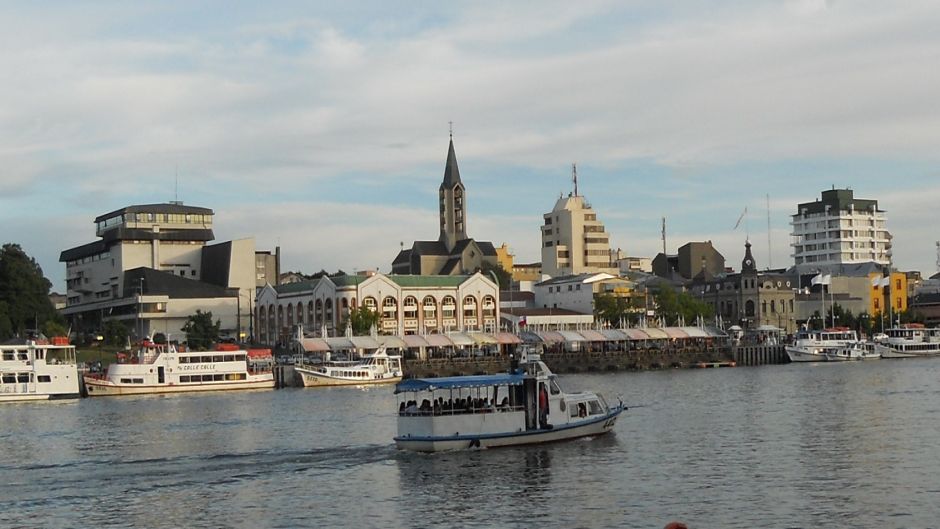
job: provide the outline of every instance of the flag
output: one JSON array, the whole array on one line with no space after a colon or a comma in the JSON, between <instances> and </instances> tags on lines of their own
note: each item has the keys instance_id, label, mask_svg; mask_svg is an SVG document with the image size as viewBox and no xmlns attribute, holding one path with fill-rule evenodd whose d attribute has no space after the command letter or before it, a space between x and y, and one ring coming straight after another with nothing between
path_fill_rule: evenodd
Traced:
<instances>
[{"instance_id":1,"label":"flag","mask_svg":"<svg viewBox=\"0 0 940 529\"><path fill-rule=\"evenodd\" d=\"M824 277L822 273L815 275L811 280L811 285L813 285L822 284L822 282Z\"/></svg>"},{"instance_id":2,"label":"flag","mask_svg":"<svg viewBox=\"0 0 940 529\"><path fill-rule=\"evenodd\" d=\"M739 226L742 220L743 220L747 213L747 208L746 206L744 210L742 213L737 220L737 221L734 226L733 230L736 230Z\"/></svg>"},{"instance_id":3,"label":"flag","mask_svg":"<svg viewBox=\"0 0 940 529\"><path fill-rule=\"evenodd\" d=\"M881 278L880 278L876 276L871 279L871 285L876 288L880 286L881 282Z\"/></svg>"},{"instance_id":4,"label":"flag","mask_svg":"<svg viewBox=\"0 0 940 529\"><path fill-rule=\"evenodd\" d=\"M825 285L831 285L832 278L831 274L827 274L823 276L820 282L820 284Z\"/></svg>"},{"instance_id":5,"label":"flag","mask_svg":"<svg viewBox=\"0 0 940 529\"><path fill-rule=\"evenodd\" d=\"M525 316L521 316L519 319L519 323L518 324L520 327L525 326L526 326L526 318Z\"/></svg>"},{"instance_id":6,"label":"flag","mask_svg":"<svg viewBox=\"0 0 940 529\"><path fill-rule=\"evenodd\" d=\"M886 276L882 277L880 282L880 286L885 287L889 287L891 283L890 276Z\"/></svg>"}]
</instances>

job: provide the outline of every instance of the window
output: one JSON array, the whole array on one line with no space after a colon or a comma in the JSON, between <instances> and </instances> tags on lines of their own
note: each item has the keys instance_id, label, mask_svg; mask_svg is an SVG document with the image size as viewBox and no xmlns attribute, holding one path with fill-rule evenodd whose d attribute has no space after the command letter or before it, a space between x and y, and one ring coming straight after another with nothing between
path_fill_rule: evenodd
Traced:
<instances>
[{"instance_id":1,"label":"window","mask_svg":"<svg viewBox=\"0 0 940 529\"><path fill-rule=\"evenodd\" d=\"M51 382L51 377L48 375L38 375L37 380L40 383L47 383Z\"/></svg>"}]
</instances>

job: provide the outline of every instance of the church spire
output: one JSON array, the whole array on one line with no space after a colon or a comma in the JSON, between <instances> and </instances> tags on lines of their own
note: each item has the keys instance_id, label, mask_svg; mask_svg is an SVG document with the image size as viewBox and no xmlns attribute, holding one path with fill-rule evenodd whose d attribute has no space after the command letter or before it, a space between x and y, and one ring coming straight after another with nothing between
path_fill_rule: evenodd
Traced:
<instances>
[{"instance_id":1,"label":"church spire","mask_svg":"<svg viewBox=\"0 0 940 529\"><path fill-rule=\"evenodd\" d=\"M744 258L742 262L742 273L756 273L757 269L751 250L751 244L749 240L747 240L745 246L746 249Z\"/></svg>"},{"instance_id":2,"label":"church spire","mask_svg":"<svg viewBox=\"0 0 940 529\"><path fill-rule=\"evenodd\" d=\"M468 238L466 231L466 200L464 186L460 178L452 135L451 135L444 173L444 177L439 189L440 207L440 235L439 239L450 252L458 241Z\"/></svg>"},{"instance_id":3,"label":"church spire","mask_svg":"<svg viewBox=\"0 0 940 529\"><path fill-rule=\"evenodd\" d=\"M456 158L452 135L451 135L446 163L444 172L444 176L441 188L451 188L456 184L461 182L459 170Z\"/></svg>"}]
</instances>

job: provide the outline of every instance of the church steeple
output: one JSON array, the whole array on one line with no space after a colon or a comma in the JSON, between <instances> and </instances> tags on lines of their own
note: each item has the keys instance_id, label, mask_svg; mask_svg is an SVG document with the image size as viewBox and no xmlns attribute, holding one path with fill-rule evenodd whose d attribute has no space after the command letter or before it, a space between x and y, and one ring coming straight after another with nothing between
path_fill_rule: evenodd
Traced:
<instances>
[{"instance_id":1,"label":"church steeple","mask_svg":"<svg viewBox=\"0 0 940 529\"><path fill-rule=\"evenodd\" d=\"M745 246L746 249L744 258L742 262L742 273L757 273L757 268L751 250L751 244L749 240L747 240Z\"/></svg>"},{"instance_id":2,"label":"church steeple","mask_svg":"<svg viewBox=\"0 0 940 529\"><path fill-rule=\"evenodd\" d=\"M452 133L451 135L443 179L439 189L440 211L440 233L439 240L444 243L448 251L452 250L459 240L467 239L466 228L466 203L465 190L461 180L454 147Z\"/></svg>"}]
</instances>

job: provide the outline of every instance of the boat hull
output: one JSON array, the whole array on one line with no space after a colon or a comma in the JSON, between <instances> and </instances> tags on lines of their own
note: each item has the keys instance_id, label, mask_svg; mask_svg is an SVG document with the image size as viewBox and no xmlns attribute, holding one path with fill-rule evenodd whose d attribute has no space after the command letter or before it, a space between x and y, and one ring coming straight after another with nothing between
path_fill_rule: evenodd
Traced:
<instances>
[{"instance_id":1,"label":"boat hull","mask_svg":"<svg viewBox=\"0 0 940 529\"><path fill-rule=\"evenodd\" d=\"M295 370L301 377L304 387L354 386L390 384L401 382L402 376L392 376L385 378L347 378L333 377L322 373L311 371L301 368L295 368Z\"/></svg>"},{"instance_id":2,"label":"boat hull","mask_svg":"<svg viewBox=\"0 0 940 529\"><path fill-rule=\"evenodd\" d=\"M908 358L931 357L940 355L940 350L936 351L929 350L924 352L904 352L887 345L882 345L880 344L876 346L876 351L879 352L882 358Z\"/></svg>"},{"instance_id":3,"label":"boat hull","mask_svg":"<svg viewBox=\"0 0 940 529\"><path fill-rule=\"evenodd\" d=\"M75 399L80 398L80 393L57 393L53 394L45 393L5 393L0 395L0 403L15 402L24 402L37 401Z\"/></svg>"},{"instance_id":4,"label":"boat hull","mask_svg":"<svg viewBox=\"0 0 940 529\"><path fill-rule=\"evenodd\" d=\"M270 379L215 383L211 384L180 384L168 385L116 384L107 380L85 377L85 383L88 397L154 394L183 393L217 391L272 389L276 386L272 375Z\"/></svg>"},{"instance_id":5,"label":"boat hull","mask_svg":"<svg viewBox=\"0 0 940 529\"><path fill-rule=\"evenodd\" d=\"M619 406L612 409L605 415L598 418L548 429L543 429L491 434L470 434L447 436L424 437L400 436L395 438L396 447L401 450L421 452L432 452L461 450L475 448L491 448L556 442L578 438L601 435L610 432L624 408Z\"/></svg>"},{"instance_id":6,"label":"boat hull","mask_svg":"<svg viewBox=\"0 0 940 529\"><path fill-rule=\"evenodd\" d=\"M791 362L824 362L828 360L825 354L821 352L813 352L798 348L788 346L785 349L788 356Z\"/></svg>"}]
</instances>

